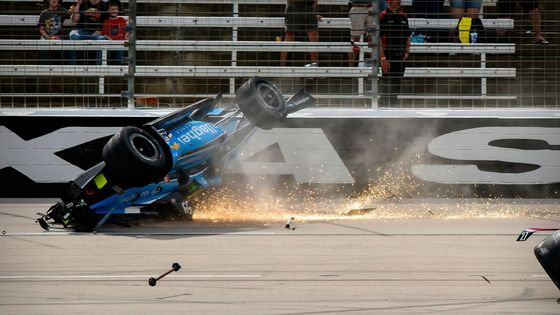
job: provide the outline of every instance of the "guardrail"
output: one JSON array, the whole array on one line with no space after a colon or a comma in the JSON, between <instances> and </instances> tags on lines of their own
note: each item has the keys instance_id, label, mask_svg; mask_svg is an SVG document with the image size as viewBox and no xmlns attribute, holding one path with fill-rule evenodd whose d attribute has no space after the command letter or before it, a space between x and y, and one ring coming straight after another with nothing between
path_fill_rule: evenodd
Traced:
<instances>
[{"instance_id":1,"label":"guardrail","mask_svg":"<svg viewBox=\"0 0 560 315\"><path fill-rule=\"evenodd\" d=\"M210 41L176 40L136 40L136 50L141 51L202 51L221 52L242 51L277 52L287 50L291 52L308 52L312 51L325 52L351 52L354 46L360 47L366 53L371 53L372 50L367 43L359 42L353 44L349 42L285 42L263 41ZM128 50L127 41L111 40L40 40L4 40L0 39L0 50L50 50L54 51L67 50Z\"/></svg>"},{"instance_id":2,"label":"guardrail","mask_svg":"<svg viewBox=\"0 0 560 315\"><path fill-rule=\"evenodd\" d=\"M507 78L511 79L516 77L516 68L486 68L486 54L515 54L515 44L493 44L479 43L466 45L458 43L412 43L410 49L410 53L415 54L419 53L430 54L469 54L480 55L480 68L454 67L407 67L404 74L405 78L480 78L480 94L460 95L455 95L449 94L445 95L415 94L403 94L397 95L398 99L407 99L412 100L423 99L460 99L489 100L493 99L500 100L514 100L518 97L511 95L488 95L487 78Z\"/></svg>"},{"instance_id":3,"label":"guardrail","mask_svg":"<svg viewBox=\"0 0 560 315\"><path fill-rule=\"evenodd\" d=\"M237 5L241 4L248 5L246 4L269 5L286 5L289 0L135 0L136 3L161 4L228 4ZM318 0L318 5L347 5L349 1L347 0ZM35 0L20 0L17 2L31 2L35 3L39 1ZM64 3L74 3L77 1L68 0ZM0 2L13 2L10 0L0 0ZM128 3L128 0L122 0L121 3ZM487 1L493 1L491 0L484 0Z\"/></svg>"},{"instance_id":4,"label":"guardrail","mask_svg":"<svg viewBox=\"0 0 560 315\"><path fill-rule=\"evenodd\" d=\"M136 25L140 28L152 29L163 28L230 28L232 41L216 40L197 41L181 40L137 40L135 46L136 51L177 53L192 52L226 52L230 54L230 66L215 68L196 67L192 68L184 67L177 71L167 67L144 68L137 66L135 76L153 76L162 77L165 72L168 77L199 78L204 77L229 78L229 88L227 94L232 95L236 88L236 78L244 76L257 75L280 78L357 78L358 89L356 95L326 94L331 97L346 99L372 99L366 93L365 80L368 76L366 72L372 69L364 67L365 54L370 54L372 50L367 43L333 42L319 42L239 41L238 31L243 28L268 28L283 29L285 25L284 17L237 17L238 8L234 8L233 16L220 17L208 16L137 16ZM294 53L320 52L350 54L356 47L360 48L359 60L360 68L330 67L291 69L267 66L238 68L238 52L275 52L288 51ZM114 50L127 50L127 41L119 41L21 40L0 40L0 50L9 51L93 51L97 50L102 51L102 65L107 64L107 52ZM31 76L46 77L71 73L81 77L91 77L99 73L98 94L104 96L119 96L114 93L106 93L104 77L122 77L126 72L124 67L114 67L99 71L89 67L70 68L62 66L61 71L54 71L48 67L37 67L32 71L25 65L17 65L18 71L3 71L6 76L11 72L18 76ZM38 15L0 15L0 25L21 26L37 26ZM323 18L319 23L320 29L351 29L350 18ZM235 1L231 4L285 4L286 1ZM346 5L347 1L333 0L319 2L328 5ZM199 93L187 94L181 93L182 96L200 95ZM45 97L46 93L34 93L39 97ZM3 95L20 96L18 92ZM215 1L212 3L230 3L227 1ZM140 69L151 69L142 73ZM205 3L195 1L191 3Z\"/></svg>"},{"instance_id":5,"label":"guardrail","mask_svg":"<svg viewBox=\"0 0 560 315\"><path fill-rule=\"evenodd\" d=\"M31 51L35 50L56 51L103 51L102 57L103 65L97 66L79 65L75 66L61 65L0 65L0 77L50 77L54 76L67 77L99 77L98 95L105 95L105 77L120 77L125 78L128 74L128 66L107 66L107 51L118 50L127 51L126 41L56 40L0 40L0 51ZM135 76L140 77L162 77L171 78L176 77L201 78L205 77L220 78L233 78L250 77L256 75L276 78L359 78L361 84L354 98L369 98L364 92L365 88L363 80L371 75L371 68L365 67L317 67L313 68L295 67L269 67L255 66L251 67L235 66L136 66ZM136 45L136 51L226 52L239 51L249 52L257 50L261 52L277 52L287 50L291 52L337 52L346 53L351 52L354 46L362 47L363 53L371 53L372 49L368 47L368 43L330 42L315 43L311 42L279 42L257 41L179 41L137 40ZM328 95L333 98L341 97L349 99L351 95ZM234 95L235 86L231 86L228 94ZM182 97L190 97L195 95L183 94ZM45 93L34 95L44 97ZM20 96L12 93L11 96Z\"/></svg>"},{"instance_id":6,"label":"guardrail","mask_svg":"<svg viewBox=\"0 0 560 315\"><path fill-rule=\"evenodd\" d=\"M228 77L237 77L246 78L254 76L261 76L273 78L290 78L297 77L320 78L338 78L342 77L355 78L365 78L371 75L371 69L363 67L320 67L309 69L302 67L263 67L237 66L233 67L215 66L136 66L136 70L135 75L139 77L162 77L166 78L179 77L213 77L217 78ZM42 76L73 77L125 77L128 73L128 66L116 66L104 65L100 66L72 65L51 66L47 65L0 65L0 76L9 76L13 77L17 76L32 77Z\"/></svg>"},{"instance_id":7,"label":"guardrail","mask_svg":"<svg viewBox=\"0 0 560 315\"><path fill-rule=\"evenodd\" d=\"M482 2L482 6L496 6L498 0L483 0ZM413 0L401 0L401 6L412 6L413 2ZM444 6L449 6L450 4L449 0L445 0L444 2Z\"/></svg>"},{"instance_id":8,"label":"guardrail","mask_svg":"<svg viewBox=\"0 0 560 315\"><path fill-rule=\"evenodd\" d=\"M137 16L137 26L142 27L193 27L216 28L285 28L285 21L283 17L235 17L237 16L221 17L193 16ZM37 26L39 15L0 15L0 26ZM320 28L337 28L350 29L351 26L349 18L323 18L318 23ZM65 26L71 25L69 20L65 20Z\"/></svg>"}]
</instances>

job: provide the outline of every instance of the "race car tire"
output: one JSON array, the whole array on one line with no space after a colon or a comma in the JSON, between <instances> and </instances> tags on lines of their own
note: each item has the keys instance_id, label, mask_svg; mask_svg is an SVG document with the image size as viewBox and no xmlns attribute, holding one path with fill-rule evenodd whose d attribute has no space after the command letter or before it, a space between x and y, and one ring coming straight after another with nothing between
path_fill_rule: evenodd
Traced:
<instances>
[{"instance_id":1,"label":"race car tire","mask_svg":"<svg viewBox=\"0 0 560 315\"><path fill-rule=\"evenodd\" d=\"M263 78L255 76L244 83L236 92L236 101L240 109L248 119L258 127L262 129L272 129L276 124L287 116L288 110L287 104L280 90L271 82Z\"/></svg>"},{"instance_id":2,"label":"race car tire","mask_svg":"<svg viewBox=\"0 0 560 315\"><path fill-rule=\"evenodd\" d=\"M534 248L534 252L537 259L543 268L557 287L560 290L560 231L556 231L551 235L546 238Z\"/></svg>"},{"instance_id":3,"label":"race car tire","mask_svg":"<svg viewBox=\"0 0 560 315\"><path fill-rule=\"evenodd\" d=\"M157 182L165 176L167 172L166 165L166 157L161 146L153 136L139 128L130 126L123 128L108 141L104 147L102 153L106 166L105 172L110 178L108 179L122 188L135 187L141 187L153 182Z\"/></svg>"}]
</instances>

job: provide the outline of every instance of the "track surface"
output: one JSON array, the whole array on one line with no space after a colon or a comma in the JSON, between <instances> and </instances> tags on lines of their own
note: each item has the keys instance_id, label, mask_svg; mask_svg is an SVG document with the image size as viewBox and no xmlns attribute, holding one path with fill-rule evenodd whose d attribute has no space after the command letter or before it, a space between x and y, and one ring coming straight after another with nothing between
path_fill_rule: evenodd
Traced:
<instances>
[{"instance_id":1,"label":"track surface","mask_svg":"<svg viewBox=\"0 0 560 315\"><path fill-rule=\"evenodd\" d=\"M44 232L34 222L36 211L44 211L54 200L0 200L0 230L7 232L0 236L0 314L291 314L560 314L559 291L549 279L533 255L533 247L547 235L538 233L526 242L514 242L522 228L537 226L560 226L560 205L545 205L549 212L546 219L537 217L438 219L423 218L393 219L359 218L309 222L293 221L292 230L284 229L285 222L266 222L258 224L144 223L130 228L107 227L95 234L76 234ZM183 268L159 281L156 287L148 286L148 278L159 275L170 269L173 262L179 262ZM541 209L540 205L531 204L530 208Z\"/></svg>"}]
</instances>

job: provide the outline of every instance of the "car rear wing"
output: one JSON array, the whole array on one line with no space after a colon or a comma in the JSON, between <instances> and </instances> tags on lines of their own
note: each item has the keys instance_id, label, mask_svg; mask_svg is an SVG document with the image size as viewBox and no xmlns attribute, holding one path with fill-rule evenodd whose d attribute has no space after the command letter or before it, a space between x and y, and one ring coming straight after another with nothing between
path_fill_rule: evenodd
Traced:
<instances>
[{"instance_id":1,"label":"car rear wing","mask_svg":"<svg viewBox=\"0 0 560 315\"><path fill-rule=\"evenodd\" d=\"M313 106L317 103L316 102L315 98L308 93L303 89L302 89L294 95L289 99L287 101L288 114L293 113L297 111L307 107Z\"/></svg>"},{"instance_id":2,"label":"car rear wing","mask_svg":"<svg viewBox=\"0 0 560 315\"><path fill-rule=\"evenodd\" d=\"M524 229L518 236L516 240L517 241L525 241L532 235L536 232L543 231L556 231L560 230L559 228L544 228L532 227L530 228Z\"/></svg>"}]
</instances>

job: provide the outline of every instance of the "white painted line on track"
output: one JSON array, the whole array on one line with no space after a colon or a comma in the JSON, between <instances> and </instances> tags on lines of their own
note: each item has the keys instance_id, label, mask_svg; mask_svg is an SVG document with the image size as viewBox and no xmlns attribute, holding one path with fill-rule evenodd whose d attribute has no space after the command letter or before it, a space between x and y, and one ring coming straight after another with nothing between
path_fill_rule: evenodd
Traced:
<instances>
[{"instance_id":1,"label":"white painted line on track","mask_svg":"<svg viewBox=\"0 0 560 315\"><path fill-rule=\"evenodd\" d=\"M85 233L65 232L19 232L11 233L7 232L1 236L7 236L5 237L14 236L57 236L76 235L84 235L93 234L91 233Z\"/></svg>"},{"instance_id":2,"label":"white painted line on track","mask_svg":"<svg viewBox=\"0 0 560 315\"><path fill-rule=\"evenodd\" d=\"M346 236L366 235L373 236L428 236L432 237L451 236L518 236L519 233L428 233L371 233L367 232L359 233L320 233L316 232L304 233L300 232L295 234L291 233L261 232L175 232L68 232L51 231L47 232L18 232L2 234L0 238L14 236L25 237L48 236L97 236L95 235L104 236L214 236L225 235L248 236L268 235L289 236L297 235L300 236L337 236L335 235Z\"/></svg>"},{"instance_id":3,"label":"white painted line on track","mask_svg":"<svg viewBox=\"0 0 560 315\"><path fill-rule=\"evenodd\" d=\"M154 275L39 275L35 276L31 275L23 275L21 276L0 276L0 280L33 280L31 279L45 280L62 279L60 280L87 279L142 279L147 278ZM259 274L205 274L201 274L199 275L173 275L172 278L198 278L196 279L205 278L259 278L263 276Z\"/></svg>"},{"instance_id":4,"label":"white painted line on track","mask_svg":"<svg viewBox=\"0 0 560 315\"><path fill-rule=\"evenodd\" d=\"M5 237L14 236L57 236L84 235L88 236L89 235L93 236L97 235L118 236L139 236L143 235L150 236L187 236L191 235L195 236L216 235L273 235L278 234L273 232L227 232L223 233L217 232L94 232L26 232L19 232L11 233L7 232L7 233L0 236L7 236Z\"/></svg>"}]
</instances>

